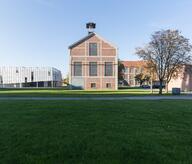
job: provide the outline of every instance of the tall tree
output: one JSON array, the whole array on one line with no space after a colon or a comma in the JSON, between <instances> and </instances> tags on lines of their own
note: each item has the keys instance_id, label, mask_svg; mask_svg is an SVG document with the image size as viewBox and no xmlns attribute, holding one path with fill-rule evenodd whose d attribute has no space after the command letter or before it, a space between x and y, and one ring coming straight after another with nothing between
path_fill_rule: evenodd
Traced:
<instances>
[{"instance_id":1,"label":"tall tree","mask_svg":"<svg viewBox=\"0 0 192 164\"><path fill-rule=\"evenodd\" d=\"M192 46L189 41L188 39L181 35L181 33L177 30L160 30L162 31L158 31L153 34L151 40L147 46L143 48L137 48L136 50L136 54L141 58L147 61L148 65L148 68L152 71L154 71L158 78L160 85L159 94L162 94L162 88L163 82L165 82L167 87L173 75L180 70L186 64L190 63L191 61L191 54Z\"/></svg>"}]
</instances>

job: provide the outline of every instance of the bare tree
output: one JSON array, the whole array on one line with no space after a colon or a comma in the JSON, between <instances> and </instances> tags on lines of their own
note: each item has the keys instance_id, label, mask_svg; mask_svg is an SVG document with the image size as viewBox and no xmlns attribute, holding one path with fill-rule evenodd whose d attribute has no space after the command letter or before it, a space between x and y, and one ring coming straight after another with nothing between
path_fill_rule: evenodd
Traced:
<instances>
[{"instance_id":1,"label":"bare tree","mask_svg":"<svg viewBox=\"0 0 192 164\"><path fill-rule=\"evenodd\" d=\"M173 75L181 70L181 69L185 64L189 64L191 61L191 55L192 45L190 44L188 39L187 39L183 36L181 34L178 30L160 30L162 31L158 31L153 34L151 40L147 46L143 48L137 48L136 50L136 54L141 58L147 61L148 68L153 71L156 75L159 81L160 85L159 94L162 94L162 87L164 81L166 84L166 88L168 88L168 85Z\"/></svg>"}]
</instances>

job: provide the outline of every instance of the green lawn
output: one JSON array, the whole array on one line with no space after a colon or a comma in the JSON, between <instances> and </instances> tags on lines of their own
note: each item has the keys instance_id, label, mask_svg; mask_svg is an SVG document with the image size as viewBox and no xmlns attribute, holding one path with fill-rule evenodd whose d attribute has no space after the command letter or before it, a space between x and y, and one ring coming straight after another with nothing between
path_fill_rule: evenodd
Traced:
<instances>
[{"instance_id":1,"label":"green lawn","mask_svg":"<svg viewBox=\"0 0 192 164\"><path fill-rule=\"evenodd\" d=\"M85 96L83 97L90 96L130 96L142 96L151 95L151 90L149 89L124 89L116 91L111 90L113 91L108 90L104 91L95 91L73 90L55 89L1 89L0 92L0 97L7 96L15 96L20 97L18 96L25 97L37 96L44 97L80 97ZM158 94L158 90L154 90L153 96Z\"/></svg>"},{"instance_id":2,"label":"green lawn","mask_svg":"<svg viewBox=\"0 0 192 164\"><path fill-rule=\"evenodd\" d=\"M68 163L76 164L80 163L85 164L103 163L116 164L122 163L145 164L171 163L175 164L180 163L192 163L192 101L166 101L87 101L0 101L0 163L28 164L32 163L45 164L53 164Z\"/></svg>"}]
</instances>

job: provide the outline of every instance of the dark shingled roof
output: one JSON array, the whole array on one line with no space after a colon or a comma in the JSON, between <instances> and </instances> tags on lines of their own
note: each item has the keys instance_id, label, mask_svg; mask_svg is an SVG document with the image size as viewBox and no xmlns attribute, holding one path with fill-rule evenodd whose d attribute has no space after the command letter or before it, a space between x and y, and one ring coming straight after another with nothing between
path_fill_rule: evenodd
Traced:
<instances>
[{"instance_id":1,"label":"dark shingled roof","mask_svg":"<svg viewBox=\"0 0 192 164\"><path fill-rule=\"evenodd\" d=\"M90 38L96 35L94 32L92 32L90 33L86 36L78 41L69 46L69 49L71 49L76 46L80 44Z\"/></svg>"}]
</instances>

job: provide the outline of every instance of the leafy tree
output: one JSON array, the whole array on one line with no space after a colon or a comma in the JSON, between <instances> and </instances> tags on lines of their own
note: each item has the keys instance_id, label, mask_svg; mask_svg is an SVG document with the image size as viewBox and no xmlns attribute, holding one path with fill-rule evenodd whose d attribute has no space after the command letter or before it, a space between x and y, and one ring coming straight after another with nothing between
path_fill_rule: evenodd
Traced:
<instances>
[{"instance_id":1,"label":"leafy tree","mask_svg":"<svg viewBox=\"0 0 192 164\"><path fill-rule=\"evenodd\" d=\"M124 80L124 72L125 68L123 64L119 59L118 61L118 81L123 80Z\"/></svg>"},{"instance_id":2,"label":"leafy tree","mask_svg":"<svg viewBox=\"0 0 192 164\"><path fill-rule=\"evenodd\" d=\"M63 83L66 85L69 85L69 76L68 73L65 79L63 79Z\"/></svg>"},{"instance_id":3,"label":"leafy tree","mask_svg":"<svg viewBox=\"0 0 192 164\"><path fill-rule=\"evenodd\" d=\"M135 77L135 80L139 82L140 86L145 82L149 83L150 77L150 76L146 74L140 73L141 74L137 74Z\"/></svg>"},{"instance_id":4,"label":"leafy tree","mask_svg":"<svg viewBox=\"0 0 192 164\"><path fill-rule=\"evenodd\" d=\"M137 48L136 50L136 54L141 58L147 61L148 67L151 71L154 71L157 76L158 79L160 84L159 94L162 94L162 86L164 81L167 87L173 75L181 69L184 67L182 66L191 62L191 55L192 45L190 44L188 39L187 39L183 36L181 34L178 30L160 30L162 31L158 31L153 34L151 40L147 46L143 48Z\"/></svg>"},{"instance_id":5,"label":"leafy tree","mask_svg":"<svg viewBox=\"0 0 192 164\"><path fill-rule=\"evenodd\" d=\"M135 77L135 79L138 83L139 81L140 86L144 83L145 79L144 78L144 74L143 73L139 73L141 74L137 74Z\"/></svg>"},{"instance_id":6,"label":"leafy tree","mask_svg":"<svg viewBox=\"0 0 192 164\"><path fill-rule=\"evenodd\" d=\"M145 75L145 83L146 81L149 85L149 81L150 81L152 77L149 75Z\"/></svg>"}]
</instances>

